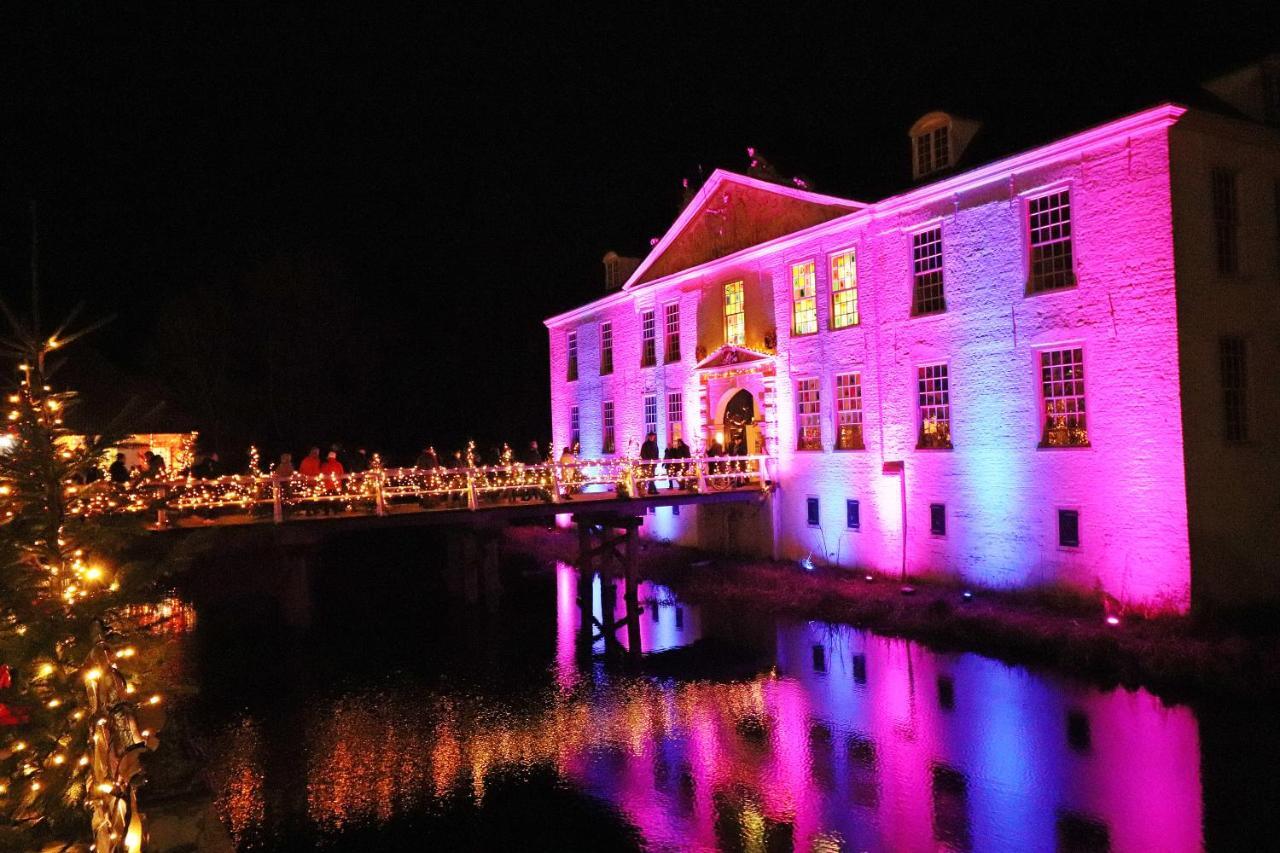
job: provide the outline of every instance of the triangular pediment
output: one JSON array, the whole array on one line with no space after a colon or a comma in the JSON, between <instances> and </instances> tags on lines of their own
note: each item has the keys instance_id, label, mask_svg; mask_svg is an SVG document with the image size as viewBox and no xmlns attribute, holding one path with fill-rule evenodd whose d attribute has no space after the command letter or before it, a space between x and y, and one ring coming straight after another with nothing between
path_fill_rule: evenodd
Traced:
<instances>
[{"instance_id":1,"label":"triangular pediment","mask_svg":"<svg viewBox=\"0 0 1280 853\"><path fill-rule=\"evenodd\" d=\"M860 203L718 170L711 176L624 286L629 289L839 217L863 208Z\"/></svg>"},{"instance_id":2,"label":"triangular pediment","mask_svg":"<svg viewBox=\"0 0 1280 853\"><path fill-rule=\"evenodd\" d=\"M745 347L726 344L709 355L696 365L696 370L713 369L727 367L747 366L757 362L763 363L773 361L772 355Z\"/></svg>"}]
</instances>

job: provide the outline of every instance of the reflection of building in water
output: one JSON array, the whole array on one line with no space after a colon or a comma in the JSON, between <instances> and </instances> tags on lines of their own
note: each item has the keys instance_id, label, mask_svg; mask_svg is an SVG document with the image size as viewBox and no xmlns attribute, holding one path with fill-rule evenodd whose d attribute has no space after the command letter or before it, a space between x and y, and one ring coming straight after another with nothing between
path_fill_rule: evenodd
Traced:
<instances>
[{"instance_id":1,"label":"reflection of building in water","mask_svg":"<svg viewBox=\"0 0 1280 853\"><path fill-rule=\"evenodd\" d=\"M570 606L558 637L555 686L517 710L495 699L369 691L311 711L306 726L309 818L323 830L387 820L454 797L482 800L493 775L547 766L576 787L613 804L654 847L764 849L775 843L798 849L1194 850L1202 847L1198 728L1190 709L1164 706L1146 692L1102 692L1042 678L974 655L937 655L907 643L814 624L778 630L777 673L738 683L673 683L624 679L588 684L567 680L572 662L561 657L574 633L576 610ZM234 828L262 818L260 776L240 768L220 801ZM235 734L252 746L256 733L246 727ZM668 601L659 611L658 628L670 614ZM253 754L242 744L231 755Z\"/></svg>"}]
</instances>

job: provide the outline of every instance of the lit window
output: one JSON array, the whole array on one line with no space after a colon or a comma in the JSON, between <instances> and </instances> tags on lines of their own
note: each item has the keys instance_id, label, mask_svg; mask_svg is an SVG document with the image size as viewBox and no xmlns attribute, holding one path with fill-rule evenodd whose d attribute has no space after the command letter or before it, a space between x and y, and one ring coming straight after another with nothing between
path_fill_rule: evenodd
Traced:
<instances>
[{"instance_id":1,"label":"lit window","mask_svg":"<svg viewBox=\"0 0 1280 853\"><path fill-rule=\"evenodd\" d=\"M950 149L949 126L945 124L931 131L927 131L919 134L915 137L915 159L916 177L921 177L950 165Z\"/></svg>"},{"instance_id":2,"label":"lit window","mask_svg":"<svg viewBox=\"0 0 1280 853\"><path fill-rule=\"evenodd\" d=\"M1239 229L1236 178L1235 172L1221 168L1217 168L1212 171L1211 184L1215 252L1218 272L1225 274L1237 273L1238 268L1237 238Z\"/></svg>"},{"instance_id":3,"label":"lit window","mask_svg":"<svg viewBox=\"0 0 1280 853\"><path fill-rule=\"evenodd\" d=\"M1078 547L1080 543L1079 510L1058 509L1058 530L1059 546L1064 547Z\"/></svg>"},{"instance_id":4,"label":"lit window","mask_svg":"<svg viewBox=\"0 0 1280 853\"><path fill-rule=\"evenodd\" d=\"M1245 339L1237 337L1222 337L1220 341L1220 366L1224 411L1224 436L1228 442L1243 442L1248 440L1247 383L1247 352Z\"/></svg>"},{"instance_id":5,"label":"lit window","mask_svg":"<svg viewBox=\"0 0 1280 853\"><path fill-rule=\"evenodd\" d=\"M578 377L578 342L577 331L568 332L567 343L567 381L575 381Z\"/></svg>"},{"instance_id":6,"label":"lit window","mask_svg":"<svg viewBox=\"0 0 1280 853\"><path fill-rule=\"evenodd\" d=\"M737 281L724 285L725 344L741 346L745 344L744 301L743 282Z\"/></svg>"},{"instance_id":7,"label":"lit window","mask_svg":"<svg viewBox=\"0 0 1280 853\"><path fill-rule=\"evenodd\" d=\"M669 447L678 438L682 438L683 432L683 402L682 393L678 392L668 392L667 401L668 433L668 443Z\"/></svg>"},{"instance_id":8,"label":"lit window","mask_svg":"<svg viewBox=\"0 0 1280 853\"><path fill-rule=\"evenodd\" d=\"M811 334L817 332L816 298L816 287L814 262L808 261L792 266L793 288L793 334L798 335Z\"/></svg>"},{"instance_id":9,"label":"lit window","mask_svg":"<svg viewBox=\"0 0 1280 853\"><path fill-rule=\"evenodd\" d=\"M860 374L856 372L836 375L837 434L836 441L837 449L844 450L863 449L862 398L861 391Z\"/></svg>"},{"instance_id":10,"label":"lit window","mask_svg":"<svg viewBox=\"0 0 1280 853\"><path fill-rule=\"evenodd\" d=\"M819 499L816 497L808 497L806 500L806 515L807 525L816 527L820 525L820 514Z\"/></svg>"},{"instance_id":11,"label":"lit window","mask_svg":"<svg viewBox=\"0 0 1280 853\"><path fill-rule=\"evenodd\" d=\"M856 253L853 249L831 257L832 320L831 325L834 330L859 324Z\"/></svg>"},{"instance_id":12,"label":"lit window","mask_svg":"<svg viewBox=\"0 0 1280 853\"><path fill-rule=\"evenodd\" d=\"M945 302L943 290L943 266L941 228L937 227L912 236L913 253L913 315L921 315L945 311Z\"/></svg>"},{"instance_id":13,"label":"lit window","mask_svg":"<svg viewBox=\"0 0 1280 853\"><path fill-rule=\"evenodd\" d=\"M572 406L570 414L570 443L574 453L580 444L580 431L579 406Z\"/></svg>"},{"instance_id":14,"label":"lit window","mask_svg":"<svg viewBox=\"0 0 1280 853\"><path fill-rule=\"evenodd\" d=\"M919 366L918 372L919 448L952 448L950 426L949 382L948 367L945 363Z\"/></svg>"},{"instance_id":15,"label":"lit window","mask_svg":"<svg viewBox=\"0 0 1280 853\"><path fill-rule=\"evenodd\" d=\"M612 326L611 322L602 322L600 329L601 363L600 368L601 375L607 375L613 373L613 343Z\"/></svg>"},{"instance_id":16,"label":"lit window","mask_svg":"<svg viewBox=\"0 0 1280 853\"><path fill-rule=\"evenodd\" d=\"M615 451L614 403L610 401L603 403L602 420L602 452L607 454Z\"/></svg>"},{"instance_id":17,"label":"lit window","mask_svg":"<svg viewBox=\"0 0 1280 853\"><path fill-rule=\"evenodd\" d=\"M664 356L667 363L677 362L681 359L680 344L680 319L678 303L672 303L665 306L665 349Z\"/></svg>"},{"instance_id":18,"label":"lit window","mask_svg":"<svg viewBox=\"0 0 1280 853\"><path fill-rule=\"evenodd\" d=\"M1029 292L1036 293L1068 287L1074 284L1069 190L1064 189L1048 195L1033 199L1028 202L1028 214L1031 256Z\"/></svg>"},{"instance_id":19,"label":"lit window","mask_svg":"<svg viewBox=\"0 0 1280 853\"><path fill-rule=\"evenodd\" d=\"M858 500L850 499L846 501L846 528L852 530L860 530L860 506Z\"/></svg>"},{"instance_id":20,"label":"lit window","mask_svg":"<svg viewBox=\"0 0 1280 853\"><path fill-rule=\"evenodd\" d=\"M645 437L646 441L649 433L657 434L658 407L656 394L646 394L643 399L644 417Z\"/></svg>"},{"instance_id":21,"label":"lit window","mask_svg":"<svg viewBox=\"0 0 1280 853\"><path fill-rule=\"evenodd\" d=\"M800 380L796 383L797 450L821 450L821 423L819 381L815 378Z\"/></svg>"},{"instance_id":22,"label":"lit window","mask_svg":"<svg viewBox=\"0 0 1280 853\"><path fill-rule=\"evenodd\" d=\"M945 504L939 503L934 503L930 505L930 528L931 534L938 536L946 536L946 519Z\"/></svg>"},{"instance_id":23,"label":"lit window","mask_svg":"<svg viewBox=\"0 0 1280 853\"><path fill-rule=\"evenodd\" d=\"M1041 380L1041 395L1043 403L1043 424L1042 447L1089 446L1089 439L1087 429L1085 391L1082 348L1041 351L1040 356Z\"/></svg>"},{"instance_id":24,"label":"lit window","mask_svg":"<svg viewBox=\"0 0 1280 853\"><path fill-rule=\"evenodd\" d=\"M655 316L653 310L648 310L641 313L642 331L642 352L641 367L652 367L656 362L656 339Z\"/></svg>"}]
</instances>

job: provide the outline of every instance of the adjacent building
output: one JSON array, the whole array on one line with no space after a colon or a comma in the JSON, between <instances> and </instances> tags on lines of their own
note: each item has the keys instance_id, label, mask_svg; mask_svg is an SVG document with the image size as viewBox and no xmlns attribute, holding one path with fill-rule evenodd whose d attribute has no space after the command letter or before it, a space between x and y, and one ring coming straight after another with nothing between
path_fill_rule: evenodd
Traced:
<instances>
[{"instance_id":1,"label":"adjacent building","mask_svg":"<svg viewBox=\"0 0 1280 853\"><path fill-rule=\"evenodd\" d=\"M1280 63L1268 62L1212 82L1194 103L1163 103L1029 149L983 161L978 155L986 129L977 121L940 111L923 116L908 131L913 187L868 204L725 171L713 173L642 262L607 258L611 277L626 281L597 301L548 319L555 447L580 443L583 458L632 453L651 429L665 446L679 435L698 450L716 438L744 435L751 451L773 454L779 488L757 508L660 509L646 522L647 535L912 576L939 572L998 587L1059 584L1104 593L1126 604L1175 609L1244 606L1280 597L1274 535L1280 528L1280 453L1269 446L1270 426L1280 418L1280 149Z\"/></svg>"}]
</instances>

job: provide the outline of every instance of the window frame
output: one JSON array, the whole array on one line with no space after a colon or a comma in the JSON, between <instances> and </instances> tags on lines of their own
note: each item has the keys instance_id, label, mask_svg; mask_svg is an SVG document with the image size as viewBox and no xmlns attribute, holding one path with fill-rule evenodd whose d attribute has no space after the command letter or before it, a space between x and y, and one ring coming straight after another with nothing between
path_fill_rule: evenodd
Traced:
<instances>
[{"instance_id":1,"label":"window frame","mask_svg":"<svg viewBox=\"0 0 1280 853\"><path fill-rule=\"evenodd\" d=\"M724 283L721 287L721 311L724 334L724 346L745 346L745 279L737 279ZM740 298L737 303L738 311L730 313L729 290L736 286ZM732 333L731 324L731 318L736 318L738 327L736 335Z\"/></svg>"},{"instance_id":2,"label":"window frame","mask_svg":"<svg viewBox=\"0 0 1280 853\"><path fill-rule=\"evenodd\" d=\"M1240 188L1240 169L1220 165L1210 168L1210 216L1214 269L1218 276L1235 277L1241 274L1240 251L1241 223ZM1229 216L1225 219L1220 217L1221 207L1218 195L1222 178L1229 178L1230 204ZM1228 235L1230 240L1224 240Z\"/></svg>"},{"instance_id":3,"label":"window frame","mask_svg":"<svg viewBox=\"0 0 1280 853\"><path fill-rule=\"evenodd\" d=\"M656 326L656 311L653 307L640 310L641 334L641 351L640 368L648 368L656 366L657 361Z\"/></svg>"},{"instance_id":4,"label":"window frame","mask_svg":"<svg viewBox=\"0 0 1280 853\"><path fill-rule=\"evenodd\" d=\"M945 502L930 502L929 506L930 516L930 536L938 538L945 538L947 535L947 515ZM940 527L936 522L940 510L941 523Z\"/></svg>"},{"instance_id":5,"label":"window frame","mask_svg":"<svg viewBox=\"0 0 1280 853\"><path fill-rule=\"evenodd\" d=\"M571 382L577 381L580 375L579 366L579 353L578 330L575 329L567 332L566 341L566 381Z\"/></svg>"},{"instance_id":6,"label":"window frame","mask_svg":"<svg viewBox=\"0 0 1280 853\"><path fill-rule=\"evenodd\" d=\"M614 369L612 321L601 321L599 333L600 353L600 376L612 375Z\"/></svg>"},{"instance_id":7,"label":"window frame","mask_svg":"<svg viewBox=\"0 0 1280 853\"><path fill-rule=\"evenodd\" d=\"M656 436L660 433L658 429L659 423L658 418L659 414L658 405L658 393L656 391L645 393L642 397L642 414L644 429L644 437L647 441L647 435L652 431ZM649 419L652 411L652 421Z\"/></svg>"},{"instance_id":8,"label":"window frame","mask_svg":"<svg viewBox=\"0 0 1280 853\"><path fill-rule=\"evenodd\" d=\"M860 499L856 499L846 498L846 530L858 532L861 528L860 509Z\"/></svg>"},{"instance_id":9,"label":"window frame","mask_svg":"<svg viewBox=\"0 0 1280 853\"><path fill-rule=\"evenodd\" d=\"M911 137L913 175L917 180L944 170L954 164L953 152L954 144L951 134L953 122L949 116L945 119ZM940 154L945 154L945 161L941 160Z\"/></svg>"},{"instance_id":10,"label":"window frame","mask_svg":"<svg viewBox=\"0 0 1280 853\"><path fill-rule=\"evenodd\" d=\"M569 443L571 450L576 453L576 448L580 447L581 443L581 435L580 408L577 404L570 407L569 438Z\"/></svg>"},{"instance_id":11,"label":"window frame","mask_svg":"<svg viewBox=\"0 0 1280 853\"><path fill-rule=\"evenodd\" d=\"M866 451L865 430L865 417L866 411L864 405L862 377L863 372L861 368L852 370L844 370L833 375L834 420L835 436L834 449L843 452ZM842 446L842 430L844 425L841 421L841 387L840 380L844 377L853 377L854 381L851 386L857 389L857 396L848 398L856 400L858 406L852 410L857 412L857 444L852 446Z\"/></svg>"},{"instance_id":12,"label":"window frame","mask_svg":"<svg viewBox=\"0 0 1280 853\"><path fill-rule=\"evenodd\" d=\"M801 376L794 379L794 406L796 435L795 452L823 452L822 432L821 381L818 376ZM806 429L817 430L816 446L805 446L804 438ZM804 391L801 386L809 383L815 398L811 401L802 400L801 396ZM801 407L810 402L817 407L815 412L802 411ZM813 417L813 424L807 427L802 420L807 417Z\"/></svg>"},{"instance_id":13,"label":"window frame","mask_svg":"<svg viewBox=\"0 0 1280 853\"><path fill-rule=\"evenodd\" d=\"M1024 297L1032 297L1072 290L1078 286L1078 247L1075 230L1075 196L1073 182L1068 180L1037 188L1020 196L1024 247L1024 268L1025 278ZM1032 209L1033 203L1061 193L1066 193L1069 235L1063 240L1053 241L1058 243L1067 242L1071 268L1066 272L1068 283L1060 286L1036 288L1035 251L1037 247L1033 242Z\"/></svg>"},{"instance_id":14,"label":"window frame","mask_svg":"<svg viewBox=\"0 0 1280 853\"><path fill-rule=\"evenodd\" d=\"M952 398L952 380L949 360L938 360L915 364L913 388L917 439L915 449L930 451L936 450L949 451L954 449L954 419L953 414L954 402ZM940 393L937 389L927 392L921 389L921 382L940 377L921 377L921 371L940 366L945 369L946 393L947 433L945 445L929 445L924 443L924 405L921 398L924 393L936 394ZM930 408L938 408L943 404L930 404Z\"/></svg>"},{"instance_id":15,"label":"window frame","mask_svg":"<svg viewBox=\"0 0 1280 853\"><path fill-rule=\"evenodd\" d=\"M616 407L613 400L602 401L601 440L601 451L602 455L616 454Z\"/></svg>"},{"instance_id":16,"label":"window frame","mask_svg":"<svg viewBox=\"0 0 1280 853\"><path fill-rule=\"evenodd\" d=\"M680 305L678 301L664 303L664 335L663 360L666 365L680 361L681 357L680 324ZM673 332L672 325L673 316L675 321L675 327Z\"/></svg>"},{"instance_id":17,"label":"window frame","mask_svg":"<svg viewBox=\"0 0 1280 853\"><path fill-rule=\"evenodd\" d=\"M1083 546L1082 526L1080 522L1082 514L1079 507L1074 505L1056 506L1054 514L1056 544L1058 549L1068 551L1079 551ZM1074 544L1066 544L1063 540L1063 534L1062 521L1065 513L1073 513L1075 517L1075 535L1076 540Z\"/></svg>"},{"instance_id":18,"label":"window frame","mask_svg":"<svg viewBox=\"0 0 1280 853\"><path fill-rule=\"evenodd\" d=\"M1084 450L1093 447L1092 435L1089 429L1091 411L1088 404L1089 398L1089 385L1088 348L1084 341L1060 341L1033 347L1033 365L1036 388L1037 412L1037 450ZM1080 397L1085 405L1076 415L1083 414L1085 439L1083 443L1050 444L1046 439L1049 430L1045 391L1043 356L1050 353L1072 351L1080 351L1080 376L1078 380L1082 385L1083 393ZM1075 394L1066 396L1073 398Z\"/></svg>"},{"instance_id":19,"label":"window frame","mask_svg":"<svg viewBox=\"0 0 1280 853\"><path fill-rule=\"evenodd\" d=\"M926 224L913 229L908 234L909 238L910 282L910 317L928 317L947 313L946 290L946 245L943 224L939 218ZM921 272L918 267L917 248L917 239L937 231L937 268ZM938 300L941 306L923 311L920 306L922 301L918 296L918 286L921 278L932 274L937 272Z\"/></svg>"},{"instance_id":20,"label":"window frame","mask_svg":"<svg viewBox=\"0 0 1280 853\"><path fill-rule=\"evenodd\" d=\"M1218 364L1223 442L1229 446L1249 445L1250 441L1250 401L1251 397L1249 385L1249 342L1246 336L1237 334L1231 335L1225 334L1218 337ZM1229 366L1227 360L1231 355L1224 349L1229 342L1240 344L1237 353L1239 363L1237 369L1239 376L1239 386L1235 388L1229 387L1227 382ZM1236 405L1239 417L1238 433L1233 435L1232 426L1233 409L1231 395L1234 391L1240 397Z\"/></svg>"},{"instance_id":21,"label":"window frame","mask_svg":"<svg viewBox=\"0 0 1280 853\"><path fill-rule=\"evenodd\" d=\"M676 438L683 439L684 423L683 391L667 391L666 397L667 419L667 437L668 447L672 446ZM677 403L674 407L672 402Z\"/></svg>"},{"instance_id":22,"label":"window frame","mask_svg":"<svg viewBox=\"0 0 1280 853\"><path fill-rule=\"evenodd\" d=\"M817 305L817 295L818 289L815 259L811 258L790 264L791 294L791 337L807 337L815 335L820 331L819 315ZM797 271L804 266L808 266L808 296L797 295ZM812 329L804 332L799 328L801 303L808 303L804 310L806 320L812 321Z\"/></svg>"},{"instance_id":23,"label":"window frame","mask_svg":"<svg viewBox=\"0 0 1280 853\"><path fill-rule=\"evenodd\" d=\"M861 314L859 306L860 286L858 275L858 266L859 244L855 244L827 254L827 267L829 302L828 330L834 332L861 326ZM835 259L845 255L852 255L853 281L852 287L836 291L835 286L837 279L834 268ZM837 293L852 292L853 314L853 322L842 325L837 324Z\"/></svg>"},{"instance_id":24,"label":"window frame","mask_svg":"<svg viewBox=\"0 0 1280 853\"><path fill-rule=\"evenodd\" d=\"M821 524L820 501L819 497L814 495L806 495L806 526L812 528L820 528Z\"/></svg>"}]
</instances>

